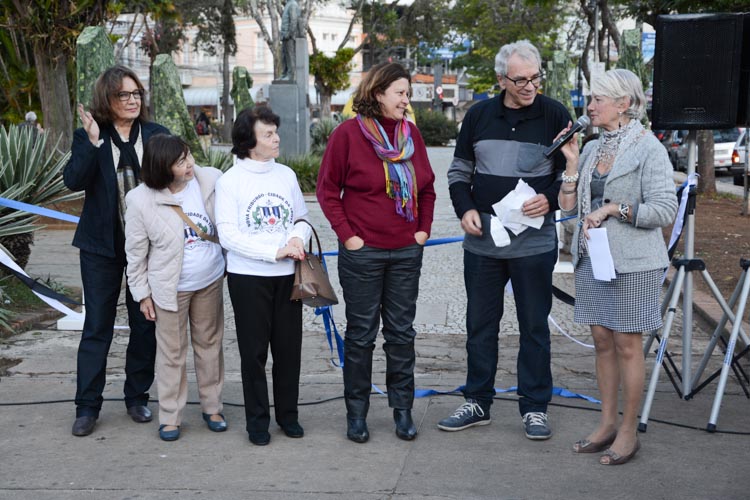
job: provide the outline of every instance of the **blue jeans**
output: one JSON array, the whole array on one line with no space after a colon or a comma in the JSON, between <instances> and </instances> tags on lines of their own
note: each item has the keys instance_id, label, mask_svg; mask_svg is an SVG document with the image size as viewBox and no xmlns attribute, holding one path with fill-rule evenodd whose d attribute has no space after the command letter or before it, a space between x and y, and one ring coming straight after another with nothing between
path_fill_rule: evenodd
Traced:
<instances>
[{"instance_id":1,"label":"blue jeans","mask_svg":"<svg viewBox=\"0 0 750 500\"><path fill-rule=\"evenodd\" d=\"M557 257L557 250L550 252L521 258L499 259L477 255L464 251L464 276L468 302L467 309L467 339L468 369L464 397L476 399L488 409L495 394L494 386L498 360L498 342L499 326L504 310L503 300L506 283L511 280L517 311L520 335L520 346L517 361L519 408L521 415L531 411L545 412L552 393L552 379L550 365L550 333L547 320L552 304L552 273Z\"/></svg>"},{"instance_id":2,"label":"blue jeans","mask_svg":"<svg viewBox=\"0 0 750 500\"><path fill-rule=\"evenodd\" d=\"M77 357L77 367L76 416L98 416L102 405L108 353L112 342L117 304L121 289L123 274L126 264L124 253L113 258L80 250L80 264L86 311L84 324ZM124 390L126 407L146 405L149 399L148 391L154 379L154 367L156 351L155 323L147 320L127 288L126 301L130 331L125 364L126 376Z\"/></svg>"}]
</instances>

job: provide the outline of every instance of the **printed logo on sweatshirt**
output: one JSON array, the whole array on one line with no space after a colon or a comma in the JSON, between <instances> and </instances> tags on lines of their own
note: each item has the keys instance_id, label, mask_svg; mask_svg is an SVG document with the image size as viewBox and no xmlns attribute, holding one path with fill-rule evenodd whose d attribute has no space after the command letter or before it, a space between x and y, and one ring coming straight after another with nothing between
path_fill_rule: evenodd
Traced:
<instances>
[{"instance_id":1,"label":"printed logo on sweatshirt","mask_svg":"<svg viewBox=\"0 0 750 500\"><path fill-rule=\"evenodd\" d=\"M189 226L185 223L183 223L185 250L191 250L201 245L210 245L211 243L203 239ZM189 211L186 214L195 224L199 228L206 234L216 234L208 217L204 214Z\"/></svg>"},{"instance_id":2,"label":"printed logo on sweatshirt","mask_svg":"<svg viewBox=\"0 0 750 500\"><path fill-rule=\"evenodd\" d=\"M267 233L286 232L288 228L292 225L292 217L293 211L289 202L281 196L275 193L262 193L251 200L246 211L245 218L246 223L253 233L263 232Z\"/></svg>"}]
</instances>

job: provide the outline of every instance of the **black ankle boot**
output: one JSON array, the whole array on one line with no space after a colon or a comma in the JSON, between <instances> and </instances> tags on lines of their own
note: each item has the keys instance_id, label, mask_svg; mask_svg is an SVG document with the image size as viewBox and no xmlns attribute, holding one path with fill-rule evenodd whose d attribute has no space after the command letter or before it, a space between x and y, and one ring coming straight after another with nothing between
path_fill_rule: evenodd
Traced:
<instances>
[{"instance_id":1,"label":"black ankle boot","mask_svg":"<svg viewBox=\"0 0 750 500\"><path fill-rule=\"evenodd\" d=\"M394 421L396 425L396 434L400 439L407 440L413 440L417 434L417 430L412 418L410 409L394 409L393 412Z\"/></svg>"},{"instance_id":2,"label":"black ankle boot","mask_svg":"<svg viewBox=\"0 0 750 500\"><path fill-rule=\"evenodd\" d=\"M352 441L359 443L364 443L368 441L369 437L369 433L365 418L347 418L347 438Z\"/></svg>"}]
</instances>

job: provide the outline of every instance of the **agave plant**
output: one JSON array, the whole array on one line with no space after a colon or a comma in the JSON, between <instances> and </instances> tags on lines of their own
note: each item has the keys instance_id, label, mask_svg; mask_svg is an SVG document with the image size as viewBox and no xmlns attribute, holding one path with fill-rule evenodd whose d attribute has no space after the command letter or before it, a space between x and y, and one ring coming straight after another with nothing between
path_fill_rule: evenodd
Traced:
<instances>
[{"instance_id":1,"label":"agave plant","mask_svg":"<svg viewBox=\"0 0 750 500\"><path fill-rule=\"evenodd\" d=\"M311 131L311 148L314 153L322 154L326 148L327 142L334 129L338 126L339 122L331 118L323 118L312 126Z\"/></svg>"},{"instance_id":2,"label":"agave plant","mask_svg":"<svg viewBox=\"0 0 750 500\"><path fill-rule=\"evenodd\" d=\"M49 155L46 151L47 133L38 134L35 130L11 125L9 129L0 126L0 198L41 206L83 197L83 192L72 193L63 185L62 172L69 158L70 152L60 156ZM30 254L29 246L33 243L33 232L42 226L36 224L36 215L23 211L7 208L0 208L0 243L13 255L20 266L25 268Z\"/></svg>"},{"instance_id":3,"label":"agave plant","mask_svg":"<svg viewBox=\"0 0 750 500\"><path fill-rule=\"evenodd\" d=\"M198 164L205 166L215 167L225 173L233 164L233 157L231 154L216 148L209 148L207 152L205 162Z\"/></svg>"}]
</instances>

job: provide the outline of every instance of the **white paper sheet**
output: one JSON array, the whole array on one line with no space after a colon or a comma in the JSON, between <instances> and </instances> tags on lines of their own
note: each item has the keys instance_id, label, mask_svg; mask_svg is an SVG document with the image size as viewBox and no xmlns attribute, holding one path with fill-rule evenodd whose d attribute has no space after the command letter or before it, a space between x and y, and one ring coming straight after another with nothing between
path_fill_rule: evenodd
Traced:
<instances>
[{"instance_id":1,"label":"white paper sheet","mask_svg":"<svg viewBox=\"0 0 750 500\"><path fill-rule=\"evenodd\" d=\"M509 235L503 226L499 218L495 216L491 216L491 235L496 246L501 248L510 244L510 239Z\"/></svg>"},{"instance_id":2,"label":"white paper sheet","mask_svg":"<svg viewBox=\"0 0 750 500\"><path fill-rule=\"evenodd\" d=\"M587 244L593 270L594 278L603 281L609 281L616 278L616 275L608 241L606 228L596 228L592 229L588 229L589 238Z\"/></svg>"},{"instance_id":3,"label":"white paper sheet","mask_svg":"<svg viewBox=\"0 0 750 500\"><path fill-rule=\"evenodd\" d=\"M515 235L519 235L529 227L540 228L544 221L544 216L534 217L529 217L524 215L522 209L523 203L537 194L530 186L521 179L519 179L516 188L505 196L503 199L493 205L493 209L498 218L506 228L512 231Z\"/></svg>"}]
</instances>

